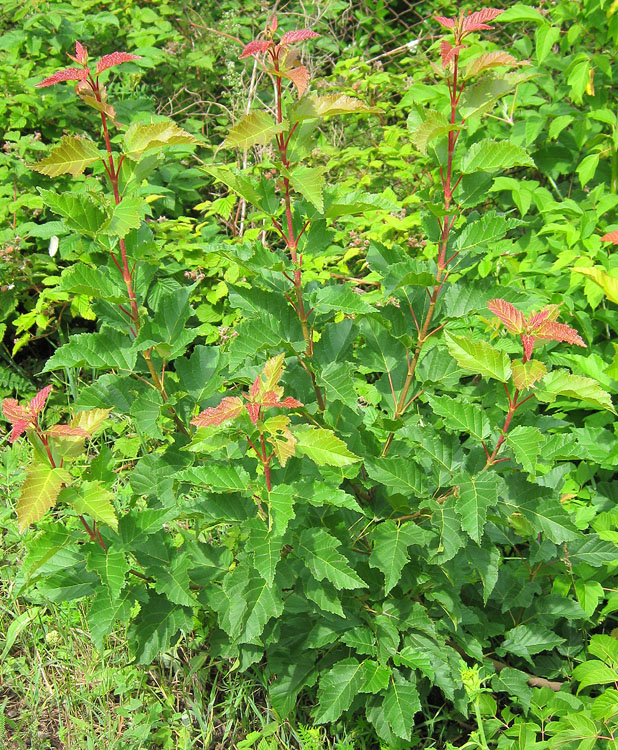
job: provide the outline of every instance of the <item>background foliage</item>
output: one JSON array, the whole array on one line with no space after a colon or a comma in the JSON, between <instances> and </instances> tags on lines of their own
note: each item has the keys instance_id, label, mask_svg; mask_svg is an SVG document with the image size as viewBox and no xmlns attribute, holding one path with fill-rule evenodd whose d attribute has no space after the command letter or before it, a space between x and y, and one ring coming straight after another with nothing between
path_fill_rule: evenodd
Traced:
<instances>
[{"instance_id":1,"label":"background foliage","mask_svg":"<svg viewBox=\"0 0 618 750\"><path fill-rule=\"evenodd\" d=\"M469 157L479 139L506 140L529 158L462 180L452 249L457 256L435 322L449 328L431 338L412 381L419 400L404 414L392 401L391 382L400 393L415 345L414 313L427 314L425 285L432 290L442 208L436 159L445 160L445 150L424 147L417 128L448 101L438 49L440 28L431 15L455 16L450 4L343 2L278 5L283 30L310 26L324 36L302 50L313 77L312 93L358 96L374 113L323 121L306 156L310 168L328 170L325 217L321 223L302 189L295 219L313 214L303 269L304 291L314 311L311 357L295 356L308 345L296 313L284 300L286 256L268 221L276 206L243 204L207 166L234 158L270 196L278 150L264 143L245 155L219 147L245 111L273 103L266 79L237 59L242 48L211 28L248 42L262 30L271 10L258 3L110 2L11 2L0 25L3 149L0 158L0 355L0 394L25 402L51 381L56 386L44 413L48 427L90 410L112 409L71 470L86 482L63 489L61 508L19 533L14 512L36 446L5 439L1 462L7 507L2 511L0 738L11 747L94 747L103 737L110 747L411 747L586 748L615 746L618 652L614 635L616 532L616 439L611 399L617 388L617 290L612 245L618 176L614 74L618 16L611 2L559 2L548 9L514 4L465 55L501 49L531 64L484 120L470 120L459 149ZM199 147L174 146L150 164L136 194L151 211L126 244L148 272L137 288L147 321L139 337L154 347L155 368L174 358L165 379L169 402L185 424L229 395L242 398L271 357L286 353L285 394L306 405L291 421L299 457L273 459L273 491L264 494L267 465L245 448L255 426L245 413L234 430L216 431L209 412L190 443L176 434L162 396L142 383L149 371L125 336L114 305L123 288L90 286L70 269L102 269L108 254L52 211L45 191L101 194L102 167L90 175L49 178L31 169L64 134L99 133L98 114L83 107L69 83L36 91L34 85L66 64L78 38L94 59L120 48L142 57L109 77L109 95L123 124L171 118L199 141ZM482 440L497 444L508 406L502 390L520 350L486 306L500 296L526 312L560 304L560 319L580 333L587 349L549 342L540 356L549 370L571 372L570 387L546 387L518 411L503 450L508 460L486 473ZM98 523L107 549L83 534L79 513ZM288 423L269 421L275 447ZM315 447L316 428L334 435ZM259 250L266 230L275 252Z\"/></svg>"}]
</instances>

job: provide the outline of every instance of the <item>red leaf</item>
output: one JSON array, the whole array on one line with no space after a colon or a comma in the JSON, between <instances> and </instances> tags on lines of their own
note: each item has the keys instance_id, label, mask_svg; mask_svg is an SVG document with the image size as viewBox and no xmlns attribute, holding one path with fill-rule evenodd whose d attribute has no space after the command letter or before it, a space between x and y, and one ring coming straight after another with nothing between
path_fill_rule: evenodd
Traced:
<instances>
[{"instance_id":1,"label":"red leaf","mask_svg":"<svg viewBox=\"0 0 618 750\"><path fill-rule=\"evenodd\" d=\"M261 385L261 379L259 374L255 379L249 391L249 399L254 402L259 393Z\"/></svg>"},{"instance_id":2,"label":"red leaf","mask_svg":"<svg viewBox=\"0 0 618 750\"><path fill-rule=\"evenodd\" d=\"M277 30L278 26L278 22L276 14L273 13L273 14L269 22L268 27L273 35Z\"/></svg>"},{"instance_id":3,"label":"red leaf","mask_svg":"<svg viewBox=\"0 0 618 750\"><path fill-rule=\"evenodd\" d=\"M252 403L244 404L246 408L252 423L256 425L259 418L259 415L262 404Z\"/></svg>"},{"instance_id":4,"label":"red leaf","mask_svg":"<svg viewBox=\"0 0 618 750\"><path fill-rule=\"evenodd\" d=\"M602 237L601 236L601 241L610 242L614 244L618 244L618 230L614 230L606 234Z\"/></svg>"},{"instance_id":5,"label":"red leaf","mask_svg":"<svg viewBox=\"0 0 618 750\"><path fill-rule=\"evenodd\" d=\"M19 405L16 399L10 398L5 398L2 403L2 408L4 415L9 422L14 425L16 422L24 420L30 420L31 416L27 410L23 406Z\"/></svg>"},{"instance_id":6,"label":"red leaf","mask_svg":"<svg viewBox=\"0 0 618 750\"><path fill-rule=\"evenodd\" d=\"M75 58L78 63L85 64L87 61L87 50L83 47L79 41L76 41L75 45L76 47L76 51Z\"/></svg>"},{"instance_id":7,"label":"red leaf","mask_svg":"<svg viewBox=\"0 0 618 750\"><path fill-rule=\"evenodd\" d=\"M454 29L456 23L455 19L448 18L441 16L434 16L435 20L441 25L445 28L450 29Z\"/></svg>"},{"instance_id":8,"label":"red leaf","mask_svg":"<svg viewBox=\"0 0 618 750\"><path fill-rule=\"evenodd\" d=\"M525 357L525 361L529 360L532 356L535 341L535 337L531 335L521 334L521 339L524 351Z\"/></svg>"},{"instance_id":9,"label":"red leaf","mask_svg":"<svg viewBox=\"0 0 618 750\"><path fill-rule=\"evenodd\" d=\"M288 45L297 42L304 41L308 39L319 37L321 35L309 29L303 29L299 30L291 31L285 33L280 40L280 45Z\"/></svg>"},{"instance_id":10,"label":"red leaf","mask_svg":"<svg viewBox=\"0 0 618 750\"><path fill-rule=\"evenodd\" d=\"M243 59L249 56L258 54L259 53L266 52L273 44L273 42L269 40L256 40L247 44L244 48L241 54L239 59Z\"/></svg>"},{"instance_id":11,"label":"red leaf","mask_svg":"<svg viewBox=\"0 0 618 750\"><path fill-rule=\"evenodd\" d=\"M47 430L47 435L58 436L69 436L90 437L89 433L81 427L73 427L69 425L56 424Z\"/></svg>"},{"instance_id":12,"label":"red leaf","mask_svg":"<svg viewBox=\"0 0 618 750\"><path fill-rule=\"evenodd\" d=\"M308 69L304 66L300 66L287 71L284 75L292 81L297 90L299 99L300 99L306 90L309 83L310 77Z\"/></svg>"},{"instance_id":13,"label":"red leaf","mask_svg":"<svg viewBox=\"0 0 618 750\"><path fill-rule=\"evenodd\" d=\"M275 391L269 391L264 396L262 400L261 405L265 407L271 407L290 408L303 407L302 403L292 397L286 397L282 401Z\"/></svg>"},{"instance_id":14,"label":"red leaf","mask_svg":"<svg viewBox=\"0 0 618 750\"><path fill-rule=\"evenodd\" d=\"M458 45L454 47L448 42L445 40L441 40L441 50L442 64L445 69L460 50L464 49L466 45Z\"/></svg>"},{"instance_id":15,"label":"red leaf","mask_svg":"<svg viewBox=\"0 0 618 750\"><path fill-rule=\"evenodd\" d=\"M20 420L14 423L10 438L10 444L14 443L26 430L31 424L31 419L23 419L25 420Z\"/></svg>"},{"instance_id":16,"label":"red leaf","mask_svg":"<svg viewBox=\"0 0 618 750\"><path fill-rule=\"evenodd\" d=\"M536 337L542 339L569 343L583 347L587 346L576 330L565 324L559 323L552 320L545 320L534 332Z\"/></svg>"},{"instance_id":17,"label":"red leaf","mask_svg":"<svg viewBox=\"0 0 618 750\"><path fill-rule=\"evenodd\" d=\"M470 32L483 29L490 29L494 27L485 24L486 21L491 21L504 12L505 11L498 9L486 8L484 9L473 13L466 17L463 22L463 32Z\"/></svg>"},{"instance_id":18,"label":"red leaf","mask_svg":"<svg viewBox=\"0 0 618 750\"><path fill-rule=\"evenodd\" d=\"M525 326L525 319L522 313L510 303L503 299L495 299L488 302L488 307L492 313L500 319L511 333L518 334L524 330Z\"/></svg>"},{"instance_id":19,"label":"red leaf","mask_svg":"<svg viewBox=\"0 0 618 750\"><path fill-rule=\"evenodd\" d=\"M88 71L84 69L72 67L59 71L36 85L37 88L50 86L63 81L85 81L88 76Z\"/></svg>"},{"instance_id":20,"label":"red leaf","mask_svg":"<svg viewBox=\"0 0 618 750\"><path fill-rule=\"evenodd\" d=\"M292 397L286 397L280 402L275 405L286 408L296 408L304 406L300 401Z\"/></svg>"},{"instance_id":21,"label":"red leaf","mask_svg":"<svg viewBox=\"0 0 618 750\"><path fill-rule=\"evenodd\" d=\"M218 406L214 407L210 407L203 411L190 422L196 426L216 426L228 421L235 419L242 411L243 407L243 401L238 397L224 397Z\"/></svg>"},{"instance_id":22,"label":"red leaf","mask_svg":"<svg viewBox=\"0 0 618 750\"><path fill-rule=\"evenodd\" d=\"M536 334L536 332L541 324L545 322L549 318L551 313L553 313L552 319L555 319L557 312L556 310L550 307L546 307L539 311L529 316L526 322L526 326L529 331Z\"/></svg>"},{"instance_id":23,"label":"red leaf","mask_svg":"<svg viewBox=\"0 0 618 750\"><path fill-rule=\"evenodd\" d=\"M140 59L140 56L123 52L115 52L104 56L97 62L96 72L97 76L105 70L122 63Z\"/></svg>"},{"instance_id":24,"label":"red leaf","mask_svg":"<svg viewBox=\"0 0 618 750\"><path fill-rule=\"evenodd\" d=\"M35 416L42 410L53 387L52 385L48 385L36 394L36 395L30 402L30 408Z\"/></svg>"}]
</instances>

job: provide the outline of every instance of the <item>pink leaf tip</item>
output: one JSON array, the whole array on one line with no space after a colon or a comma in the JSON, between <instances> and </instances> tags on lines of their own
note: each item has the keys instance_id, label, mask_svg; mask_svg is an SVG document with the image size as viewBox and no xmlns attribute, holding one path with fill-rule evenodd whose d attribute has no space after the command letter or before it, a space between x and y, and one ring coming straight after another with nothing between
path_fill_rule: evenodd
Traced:
<instances>
[{"instance_id":1,"label":"pink leaf tip","mask_svg":"<svg viewBox=\"0 0 618 750\"><path fill-rule=\"evenodd\" d=\"M85 81L88 76L88 72L86 69L71 67L59 71L45 79L36 85L36 88L47 87L63 81Z\"/></svg>"},{"instance_id":2,"label":"pink leaf tip","mask_svg":"<svg viewBox=\"0 0 618 750\"><path fill-rule=\"evenodd\" d=\"M123 52L115 52L104 56L97 62L96 71L97 76L105 70L117 65L135 60L141 59L141 56Z\"/></svg>"},{"instance_id":3,"label":"pink leaf tip","mask_svg":"<svg viewBox=\"0 0 618 750\"><path fill-rule=\"evenodd\" d=\"M601 237L601 241L606 242L611 242L614 244L618 244L618 230L615 230L608 233Z\"/></svg>"},{"instance_id":4,"label":"pink leaf tip","mask_svg":"<svg viewBox=\"0 0 618 750\"><path fill-rule=\"evenodd\" d=\"M244 48L239 58L239 59L243 59L250 56L265 52L272 46L273 46L273 42L268 40L254 40L256 41L249 42Z\"/></svg>"},{"instance_id":5,"label":"pink leaf tip","mask_svg":"<svg viewBox=\"0 0 618 750\"><path fill-rule=\"evenodd\" d=\"M491 21L504 12L504 10L491 8L487 8L473 13L464 18L462 30L469 33L477 30L492 29L492 26L487 25L486 21Z\"/></svg>"},{"instance_id":6,"label":"pink leaf tip","mask_svg":"<svg viewBox=\"0 0 618 750\"><path fill-rule=\"evenodd\" d=\"M286 45L307 40L312 38L316 38L321 35L309 29L301 29L287 32L281 37L280 42L281 45Z\"/></svg>"},{"instance_id":7,"label":"pink leaf tip","mask_svg":"<svg viewBox=\"0 0 618 750\"><path fill-rule=\"evenodd\" d=\"M505 326L511 333L518 334L524 330L525 323L525 319L522 313L510 303L503 299L495 299L489 301L487 305L491 312L499 318L503 322Z\"/></svg>"}]
</instances>

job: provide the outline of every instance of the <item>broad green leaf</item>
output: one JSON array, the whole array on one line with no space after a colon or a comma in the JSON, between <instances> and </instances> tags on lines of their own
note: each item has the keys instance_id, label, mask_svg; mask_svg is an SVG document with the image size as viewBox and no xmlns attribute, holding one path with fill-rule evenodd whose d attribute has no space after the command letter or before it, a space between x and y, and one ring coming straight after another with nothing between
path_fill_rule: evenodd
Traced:
<instances>
[{"instance_id":1,"label":"broad green leaf","mask_svg":"<svg viewBox=\"0 0 618 750\"><path fill-rule=\"evenodd\" d=\"M311 97L307 96L300 99L298 103L293 107L289 117L294 121L301 121L307 119L312 119L335 115L371 113L379 111L374 108L370 108L358 99L346 95L338 94L330 94L328 95Z\"/></svg>"},{"instance_id":2,"label":"broad green leaf","mask_svg":"<svg viewBox=\"0 0 618 750\"><path fill-rule=\"evenodd\" d=\"M574 588L579 605L590 619L598 607L600 602L604 599L605 595L602 585L598 581L592 580L586 580L576 579L574 583Z\"/></svg>"},{"instance_id":3,"label":"broad green leaf","mask_svg":"<svg viewBox=\"0 0 618 750\"><path fill-rule=\"evenodd\" d=\"M544 376L535 390L535 396L541 401L548 403L554 402L558 396L564 396L581 400L598 408L605 409L615 414L615 411L609 393L602 389L596 381L590 378L574 375L565 369L556 369Z\"/></svg>"},{"instance_id":4,"label":"broad green leaf","mask_svg":"<svg viewBox=\"0 0 618 750\"><path fill-rule=\"evenodd\" d=\"M55 506L61 487L65 484L70 484L72 480L71 476L67 470L62 468L52 468L49 464L35 463L29 467L26 478L21 488L20 496L17 505L18 526L20 531L32 523L40 520L49 509Z\"/></svg>"},{"instance_id":5,"label":"broad green leaf","mask_svg":"<svg viewBox=\"0 0 618 750\"><path fill-rule=\"evenodd\" d=\"M333 311L342 312L348 314L369 313L373 311L373 308L363 300L361 295L355 292L349 285L341 284L333 284L335 285L324 286L317 290L311 297L311 303L317 313L323 313Z\"/></svg>"},{"instance_id":6,"label":"broad green leaf","mask_svg":"<svg viewBox=\"0 0 618 750\"><path fill-rule=\"evenodd\" d=\"M114 330L107 330L103 332L78 334L71 336L68 343L58 348L46 364L42 372L47 372L68 367L82 367L107 368L128 371L132 371L135 365L137 355L126 335Z\"/></svg>"},{"instance_id":7,"label":"broad green leaf","mask_svg":"<svg viewBox=\"0 0 618 750\"><path fill-rule=\"evenodd\" d=\"M416 147L424 154L427 154L427 147L434 139L451 131L459 129L461 126L456 125L449 122L444 114L435 110L430 109L425 114L425 118L421 124L416 127L412 133L411 138Z\"/></svg>"},{"instance_id":8,"label":"broad green leaf","mask_svg":"<svg viewBox=\"0 0 618 750\"><path fill-rule=\"evenodd\" d=\"M263 197L258 191L256 187L249 177L238 170L230 168L224 165L205 165L202 170L224 184L247 201L255 206L259 206Z\"/></svg>"},{"instance_id":9,"label":"broad green leaf","mask_svg":"<svg viewBox=\"0 0 618 750\"><path fill-rule=\"evenodd\" d=\"M536 532L542 532L553 542L558 544L575 540L580 538L580 533L572 523L567 512L562 506L551 489L528 482L521 475L512 475L507 478L508 492L500 497L501 502L507 509L511 513L524 515Z\"/></svg>"},{"instance_id":10,"label":"broad green leaf","mask_svg":"<svg viewBox=\"0 0 618 750\"><path fill-rule=\"evenodd\" d=\"M600 685L618 682L618 672L600 661L594 660L590 660L580 664L574 669L572 674L573 678L579 682L578 693L586 687L593 685Z\"/></svg>"},{"instance_id":11,"label":"broad green leaf","mask_svg":"<svg viewBox=\"0 0 618 750\"><path fill-rule=\"evenodd\" d=\"M100 586L97 591L87 615L89 633L96 648L102 653L104 645L104 637L112 632L116 621L125 622L129 619L131 610L135 602L135 595L130 589L126 589L120 593L118 597L112 597L107 587Z\"/></svg>"},{"instance_id":12,"label":"broad green leaf","mask_svg":"<svg viewBox=\"0 0 618 750\"><path fill-rule=\"evenodd\" d=\"M594 267L574 267L572 271L583 275L590 279L601 288L609 300L614 304L618 304L618 277L610 276L603 267L598 266Z\"/></svg>"},{"instance_id":13,"label":"broad green leaf","mask_svg":"<svg viewBox=\"0 0 618 750\"><path fill-rule=\"evenodd\" d=\"M318 706L313 718L315 722L319 724L336 721L344 711L348 709L356 696L360 691L365 681L366 673L361 663L351 657L340 661L331 667L330 671L321 677L318 690Z\"/></svg>"},{"instance_id":14,"label":"broad green leaf","mask_svg":"<svg viewBox=\"0 0 618 750\"><path fill-rule=\"evenodd\" d=\"M492 110L498 101L513 90L516 84L516 80L514 76L505 76L499 77L490 75L482 78L473 84L467 86L462 97L460 109L461 115L467 120Z\"/></svg>"},{"instance_id":15,"label":"broad green leaf","mask_svg":"<svg viewBox=\"0 0 618 750\"><path fill-rule=\"evenodd\" d=\"M593 178L599 163L601 153L593 153L585 157L579 164L576 169L582 188Z\"/></svg>"},{"instance_id":16,"label":"broad green leaf","mask_svg":"<svg viewBox=\"0 0 618 750\"><path fill-rule=\"evenodd\" d=\"M424 471L412 460L408 458L391 457L371 459L365 460L365 466L368 476L373 480L393 490L398 493L417 498L424 496L427 492L427 477Z\"/></svg>"},{"instance_id":17,"label":"broad green leaf","mask_svg":"<svg viewBox=\"0 0 618 750\"><path fill-rule=\"evenodd\" d=\"M616 559L616 547L614 542L604 540L600 535L589 533L577 540L570 543L568 549L570 562L575 565L581 562L594 567L600 567L605 564L614 562Z\"/></svg>"},{"instance_id":18,"label":"broad green leaf","mask_svg":"<svg viewBox=\"0 0 618 750\"><path fill-rule=\"evenodd\" d=\"M521 220L500 214L492 210L484 214L477 221L469 221L458 233L456 244L458 250L465 253L485 251L492 248L493 244L506 237L510 230L519 226L523 223Z\"/></svg>"},{"instance_id":19,"label":"broad green leaf","mask_svg":"<svg viewBox=\"0 0 618 750\"><path fill-rule=\"evenodd\" d=\"M473 569L478 572L483 584L483 601L485 606L498 580L499 570L499 566L501 562L501 554L499 548L493 546L489 549L468 545L465 550L465 556L468 562Z\"/></svg>"},{"instance_id":20,"label":"broad green leaf","mask_svg":"<svg viewBox=\"0 0 618 750\"><path fill-rule=\"evenodd\" d=\"M551 651L563 643L565 639L546 628L534 623L527 625L520 625L513 628L506 633L505 639L500 647L499 652L508 652L524 658L530 662L530 656L545 651Z\"/></svg>"},{"instance_id":21,"label":"broad green leaf","mask_svg":"<svg viewBox=\"0 0 618 750\"><path fill-rule=\"evenodd\" d=\"M457 552L465 545L465 539L460 532L461 526L461 522L457 514L453 505L447 501L444 503L436 503L432 513L431 523L438 535L438 544L435 553L435 560L440 563L446 562L454 557Z\"/></svg>"},{"instance_id":22,"label":"broad green leaf","mask_svg":"<svg viewBox=\"0 0 618 750\"><path fill-rule=\"evenodd\" d=\"M108 587L112 601L117 600L126 582L126 576L130 567L124 552L116 549L112 546L105 550L99 545L97 545L89 552L87 566L88 570L96 572L100 575L102 581Z\"/></svg>"},{"instance_id":23,"label":"broad green leaf","mask_svg":"<svg viewBox=\"0 0 618 750\"><path fill-rule=\"evenodd\" d=\"M229 365L232 371L244 363L246 357L253 358L261 349L271 349L280 345L282 338L281 322L271 315L264 315L259 319L241 321L234 329L237 335L233 340L229 349Z\"/></svg>"},{"instance_id":24,"label":"broad green leaf","mask_svg":"<svg viewBox=\"0 0 618 750\"><path fill-rule=\"evenodd\" d=\"M150 664L158 655L168 651L174 638L181 632L190 632L193 626L191 610L171 602L164 596L151 592L147 603L143 604L138 614L131 623L128 630L129 642L133 644L137 664Z\"/></svg>"},{"instance_id":25,"label":"broad green leaf","mask_svg":"<svg viewBox=\"0 0 618 750\"><path fill-rule=\"evenodd\" d=\"M462 528L475 541L479 544L486 523L487 509L496 505L498 501L499 478L496 474L484 473L476 476L464 477L458 484L459 488L455 501L455 507L462 520Z\"/></svg>"},{"instance_id":26,"label":"broad green leaf","mask_svg":"<svg viewBox=\"0 0 618 750\"><path fill-rule=\"evenodd\" d=\"M526 472L535 473L537 459L544 443L545 439L541 432L537 428L530 426L523 426L519 425L507 433L507 443L512 449L516 459L523 467Z\"/></svg>"},{"instance_id":27,"label":"broad green leaf","mask_svg":"<svg viewBox=\"0 0 618 750\"><path fill-rule=\"evenodd\" d=\"M32 169L48 176L53 177L68 173L75 177L82 174L87 166L101 159L96 143L86 137L65 135L60 142L52 147L49 156L35 164L29 165Z\"/></svg>"},{"instance_id":28,"label":"broad green leaf","mask_svg":"<svg viewBox=\"0 0 618 750\"><path fill-rule=\"evenodd\" d=\"M303 590L307 598L315 603L322 610L336 615L345 619L345 614L335 587L328 581L318 581L310 574L303 578Z\"/></svg>"},{"instance_id":29,"label":"broad green leaf","mask_svg":"<svg viewBox=\"0 0 618 750\"><path fill-rule=\"evenodd\" d=\"M511 377L511 366L509 357L505 352L497 350L485 341L473 341L465 337L456 336L446 333L445 339L449 352L457 362L461 369L504 382Z\"/></svg>"},{"instance_id":30,"label":"broad green leaf","mask_svg":"<svg viewBox=\"0 0 618 750\"><path fill-rule=\"evenodd\" d=\"M325 529L317 528L308 528L303 530L299 538L299 543L297 550L314 576L318 581L327 580L331 582L337 590L362 588L366 586L364 582L349 565L347 558L336 550L342 544L339 540L328 533Z\"/></svg>"},{"instance_id":31,"label":"broad green leaf","mask_svg":"<svg viewBox=\"0 0 618 750\"><path fill-rule=\"evenodd\" d=\"M151 213L148 203L142 198L129 196L123 199L119 204L114 206L109 221L99 230L104 234L115 236L123 238L133 229L139 229L144 216Z\"/></svg>"},{"instance_id":32,"label":"broad green leaf","mask_svg":"<svg viewBox=\"0 0 618 750\"><path fill-rule=\"evenodd\" d=\"M496 67L512 67L520 64L513 56L503 51L493 51L484 53L470 61L467 65L464 74L465 79L473 77L489 69Z\"/></svg>"},{"instance_id":33,"label":"broad green leaf","mask_svg":"<svg viewBox=\"0 0 618 750\"><path fill-rule=\"evenodd\" d=\"M46 206L50 208L53 212L63 217L67 227L91 237L96 236L109 219L108 209L95 202L88 194L75 194L67 193L59 194L39 188L39 192Z\"/></svg>"},{"instance_id":34,"label":"broad green leaf","mask_svg":"<svg viewBox=\"0 0 618 750\"><path fill-rule=\"evenodd\" d=\"M391 675L391 669L381 664L377 661L371 659L367 659L362 663L363 677L363 683L360 691L364 693L380 693L387 687L389 679Z\"/></svg>"},{"instance_id":35,"label":"broad green leaf","mask_svg":"<svg viewBox=\"0 0 618 750\"><path fill-rule=\"evenodd\" d=\"M415 714L421 710L419 694L415 683L411 681L403 681L391 680L383 702L384 717L390 726L394 734L405 740L410 740Z\"/></svg>"},{"instance_id":36,"label":"broad green leaf","mask_svg":"<svg viewBox=\"0 0 618 750\"><path fill-rule=\"evenodd\" d=\"M483 410L474 404L451 398L447 396L440 397L430 397L429 402L433 411L444 418L445 427L458 432L468 432L479 441L484 440L490 433L491 429L488 418Z\"/></svg>"},{"instance_id":37,"label":"broad green leaf","mask_svg":"<svg viewBox=\"0 0 618 750\"><path fill-rule=\"evenodd\" d=\"M344 194L338 192L333 198L329 193L329 200L325 200L326 204L325 217L335 219L344 216L363 214L368 212L381 210L386 211L400 210L400 206L389 199L382 196L361 192L363 191L349 191Z\"/></svg>"},{"instance_id":38,"label":"broad green leaf","mask_svg":"<svg viewBox=\"0 0 618 750\"><path fill-rule=\"evenodd\" d=\"M425 547L432 535L426 530L412 522L397 524L389 519L378 525L371 534L373 546L369 561L370 566L377 568L383 572L385 577L385 595L387 595L398 582L402 571L409 558L407 552L409 546L414 545Z\"/></svg>"},{"instance_id":39,"label":"broad green leaf","mask_svg":"<svg viewBox=\"0 0 618 750\"><path fill-rule=\"evenodd\" d=\"M118 522L112 501L113 493L105 487L101 481L85 481L78 488L72 487L67 488L62 492L61 499L72 506L79 515L87 515L97 522L102 523L117 531Z\"/></svg>"},{"instance_id":40,"label":"broad green leaf","mask_svg":"<svg viewBox=\"0 0 618 750\"><path fill-rule=\"evenodd\" d=\"M350 465L360 460L358 456L350 452L344 442L329 430L322 428L305 425L300 425L294 428L294 436L297 440L297 453L305 455L319 465L326 465L340 467Z\"/></svg>"},{"instance_id":41,"label":"broad green leaf","mask_svg":"<svg viewBox=\"0 0 618 750\"><path fill-rule=\"evenodd\" d=\"M282 170L283 175L288 177L294 189L310 202L320 214L324 213L324 199L323 194L325 182L323 167L310 167L298 166L290 170Z\"/></svg>"},{"instance_id":42,"label":"broad green leaf","mask_svg":"<svg viewBox=\"0 0 618 750\"><path fill-rule=\"evenodd\" d=\"M193 313L189 300L192 292L192 287L182 287L162 294L156 304L154 317L143 325L135 342L134 347L140 351L154 346L161 357L173 359L184 352L188 344L197 336L198 330L187 326L187 322Z\"/></svg>"},{"instance_id":43,"label":"broad green leaf","mask_svg":"<svg viewBox=\"0 0 618 750\"><path fill-rule=\"evenodd\" d=\"M210 461L205 465L192 467L182 470L175 475L176 479L199 486L205 486L215 492L242 491L248 488L250 480L249 474L242 467L235 464L216 464Z\"/></svg>"},{"instance_id":44,"label":"broad green leaf","mask_svg":"<svg viewBox=\"0 0 618 750\"><path fill-rule=\"evenodd\" d=\"M358 409L358 397L354 388L354 378L355 368L351 363L333 361L328 364L322 369L317 378L318 385L326 388L326 401L336 400L341 402L354 411Z\"/></svg>"},{"instance_id":45,"label":"broad green leaf","mask_svg":"<svg viewBox=\"0 0 618 750\"><path fill-rule=\"evenodd\" d=\"M264 145L270 142L273 136L282 132L286 129L288 125L286 121L280 123L276 123L269 114L262 110L259 110L243 115L239 122L231 128L224 142L224 147L245 150L257 145Z\"/></svg>"},{"instance_id":46,"label":"broad green leaf","mask_svg":"<svg viewBox=\"0 0 618 750\"><path fill-rule=\"evenodd\" d=\"M126 301L127 297L126 289L120 286L112 277L108 269L104 267L93 268L83 263L77 263L64 270L56 290L77 294L81 294L115 303L122 303Z\"/></svg>"},{"instance_id":47,"label":"broad green leaf","mask_svg":"<svg viewBox=\"0 0 618 750\"><path fill-rule=\"evenodd\" d=\"M592 636L588 649L589 652L609 665L614 669L618 671L618 640L611 635L603 634L598 634Z\"/></svg>"},{"instance_id":48,"label":"broad green leaf","mask_svg":"<svg viewBox=\"0 0 618 750\"><path fill-rule=\"evenodd\" d=\"M511 362L513 382L516 388L520 390L525 390L530 388L537 382L546 375L547 369L543 361L532 359L524 363L522 360L515 360Z\"/></svg>"},{"instance_id":49,"label":"broad green leaf","mask_svg":"<svg viewBox=\"0 0 618 750\"><path fill-rule=\"evenodd\" d=\"M171 559L163 565L152 565L148 568L155 579L154 587L157 593L165 595L174 604L191 607L196 604L195 600L190 591L190 581L188 572L195 564L188 554L178 551Z\"/></svg>"},{"instance_id":50,"label":"broad green leaf","mask_svg":"<svg viewBox=\"0 0 618 750\"><path fill-rule=\"evenodd\" d=\"M253 555L255 568L268 585L272 588L277 565L280 560L283 543L283 536L274 535L260 519L251 519L247 524L249 531L248 545Z\"/></svg>"},{"instance_id":51,"label":"broad green leaf","mask_svg":"<svg viewBox=\"0 0 618 750\"><path fill-rule=\"evenodd\" d=\"M179 127L172 120L155 123L134 123L127 130L123 139L123 149L126 156L133 161L139 161L143 154L147 151L161 148L167 145L193 145L199 143L196 138Z\"/></svg>"},{"instance_id":52,"label":"broad green leaf","mask_svg":"<svg viewBox=\"0 0 618 750\"><path fill-rule=\"evenodd\" d=\"M272 533L276 536L282 536L285 532L289 523L295 516L294 504L296 499L296 496L292 487L285 485L278 485L272 489L268 496L268 501L270 506L270 510L272 526Z\"/></svg>"},{"instance_id":53,"label":"broad green leaf","mask_svg":"<svg viewBox=\"0 0 618 750\"><path fill-rule=\"evenodd\" d=\"M606 688L604 692L595 698L591 707L591 714L594 719L605 721L607 723L610 719L614 719L618 713L618 691L614 688Z\"/></svg>"},{"instance_id":54,"label":"broad green leaf","mask_svg":"<svg viewBox=\"0 0 618 750\"><path fill-rule=\"evenodd\" d=\"M525 149L508 141L495 141L491 139L486 139L472 145L462 158L460 169L465 174L470 174L479 171L485 171L489 172L519 166L535 167L534 162Z\"/></svg>"}]
</instances>

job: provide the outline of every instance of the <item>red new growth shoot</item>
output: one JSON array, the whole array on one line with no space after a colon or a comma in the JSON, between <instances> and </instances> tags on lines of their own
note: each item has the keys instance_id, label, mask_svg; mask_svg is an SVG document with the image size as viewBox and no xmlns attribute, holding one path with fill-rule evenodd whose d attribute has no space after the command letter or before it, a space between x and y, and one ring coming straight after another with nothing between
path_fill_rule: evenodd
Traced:
<instances>
[{"instance_id":1,"label":"red new growth shoot","mask_svg":"<svg viewBox=\"0 0 618 750\"><path fill-rule=\"evenodd\" d=\"M190 422L197 427L206 426L217 426L229 421L234 420L246 409L253 424L257 424L260 418L262 409L275 407L288 409L302 407L303 403L291 397L283 398L283 388L278 384L283 372L284 354L276 356L267 361L261 374L257 376L248 393L242 394L247 403L244 403L240 397L226 397L215 407L210 407L202 412Z\"/></svg>"},{"instance_id":2,"label":"red new growth shoot","mask_svg":"<svg viewBox=\"0 0 618 750\"><path fill-rule=\"evenodd\" d=\"M486 24L487 21L491 21L505 11L498 9L487 8L464 16L462 12L458 18L449 18L441 16L434 16L435 20L446 29L452 30L457 44L461 42L466 36L475 31L484 30L489 30L495 27Z\"/></svg>"},{"instance_id":3,"label":"red new growth shoot","mask_svg":"<svg viewBox=\"0 0 618 750\"><path fill-rule=\"evenodd\" d=\"M41 390L36 395L30 402L28 406L22 406L18 404L17 400L10 398L3 399L2 408L4 415L13 427L10 438L10 442L13 443L30 427L35 425L37 420L37 416L42 410L52 389L51 384Z\"/></svg>"},{"instance_id":4,"label":"red new growth shoot","mask_svg":"<svg viewBox=\"0 0 618 750\"><path fill-rule=\"evenodd\" d=\"M614 230L606 234L602 237L601 236L601 241L607 242L611 242L614 244L618 244L618 230Z\"/></svg>"},{"instance_id":5,"label":"red new growth shoot","mask_svg":"<svg viewBox=\"0 0 618 750\"><path fill-rule=\"evenodd\" d=\"M538 312L532 314L526 319L521 311L503 299L495 299L488 302L488 307L503 323L509 332L520 335L524 350L525 362L531 358L536 339L558 341L586 347L585 343L576 330L565 324L556 322L559 310L558 305L549 305Z\"/></svg>"},{"instance_id":6,"label":"red new growth shoot","mask_svg":"<svg viewBox=\"0 0 618 750\"><path fill-rule=\"evenodd\" d=\"M103 56L97 63L94 75L87 64L88 57L87 50L80 42L76 41L75 46L75 55L68 55L69 58L83 67L79 68L73 67L59 71L35 85L39 88L50 86L63 81L82 81L87 82L91 89L95 91L97 87L94 81L103 71L107 69L122 63L140 59L138 55L122 52L116 52Z\"/></svg>"}]
</instances>

